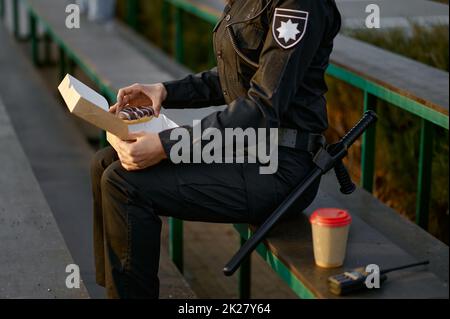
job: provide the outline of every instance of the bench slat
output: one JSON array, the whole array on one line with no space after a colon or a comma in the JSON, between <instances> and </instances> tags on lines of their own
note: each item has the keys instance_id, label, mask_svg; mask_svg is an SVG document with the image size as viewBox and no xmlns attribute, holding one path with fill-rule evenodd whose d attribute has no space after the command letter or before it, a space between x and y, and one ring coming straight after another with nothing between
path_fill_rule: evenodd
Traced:
<instances>
[{"instance_id":1,"label":"bench slat","mask_svg":"<svg viewBox=\"0 0 450 319\"><path fill-rule=\"evenodd\" d=\"M335 41L335 47L331 57L332 62L365 78L371 79L375 82L394 91L410 98L442 113L448 115L449 105L449 73L445 72L399 55L379 48L374 46L345 36L339 35Z\"/></svg>"}]
</instances>

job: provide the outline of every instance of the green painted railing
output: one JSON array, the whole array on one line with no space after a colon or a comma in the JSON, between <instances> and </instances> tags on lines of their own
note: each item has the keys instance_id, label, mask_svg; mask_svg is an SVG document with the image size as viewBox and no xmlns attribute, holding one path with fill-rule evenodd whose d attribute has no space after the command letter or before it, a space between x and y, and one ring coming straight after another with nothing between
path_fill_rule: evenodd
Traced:
<instances>
[{"instance_id":1,"label":"green painted railing","mask_svg":"<svg viewBox=\"0 0 450 319\"><path fill-rule=\"evenodd\" d=\"M5 0L0 0L0 17L2 20L5 16Z\"/></svg>"},{"instance_id":2,"label":"green painted railing","mask_svg":"<svg viewBox=\"0 0 450 319\"><path fill-rule=\"evenodd\" d=\"M261 243L256 249L256 251L260 257L264 260L292 290L296 295L303 299L314 299L316 298L314 294L309 288L305 286L303 282L297 278L287 266L286 264L282 262L279 258L270 251L265 244ZM250 298L251 292L251 269L250 260L246 260L241 266L239 274L239 294L241 299L246 299ZM243 245L248 238L252 235L252 232L247 225L241 224L233 225L241 238L241 245Z\"/></svg>"},{"instance_id":3,"label":"green painted railing","mask_svg":"<svg viewBox=\"0 0 450 319\"><path fill-rule=\"evenodd\" d=\"M51 40L57 45L59 54L59 73L61 81L67 73L73 74L76 66L90 78L99 89L102 95L107 99L110 104L115 102L117 94L115 90L111 87L109 83L101 78L84 59L80 57L72 50L66 44L44 20L33 10L31 6L27 6L29 26L28 37L31 42L31 52L33 63L37 66L44 64L49 64L51 60L50 47ZM21 2L27 5L27 0L13 0L13 32L18 40L19 38L18 26L20 25L18 9ZM100 146L107 146L106 135L105 131L100 133ZM40 58L39 42L43 42L45 46L45 56L43 60ZM42 39L37 35L38 24L42 25L45 31Z\"/></svg>"},{"instance_id":4,"label":"green painted railing","mask_svg":"<svg viewBox=\"0 0 450 319\"><path fill-rule=\"evenodd\" d=\"M13 24L13 32L17 40L20 36L19 33L20 33L19 30L19 0L13 0L12 3Z\"/></svg>"},{"instance_id":5,"label":"green painted railing","mask_svg":"<svg viewBox=\"0 0 450 319\"><path fill-rule=\"evenodd\" d=\"M132 29L137 29L138 25L138 14L139 10L138 3L139 5L139 0L128 0L127 3L127 21L130 27L134 28Z\"/></svg>"},{"instance_id":6,"label":"green painted railing","mask_svg":"<svg viewBox=\"0 0 450 319\"><path fill-rule=\"evenodd\" d=\"M67 46L64 40L60 38L56 32L52 29L50 25L35 12L32 7L27 5L29 0L11 0L14 2L21 2L28 6L29 31L28 37L31 42L32 58L35 65L42 65L39 53L39 43L42 41L47 42L49 37L55 43L59 50L60 77L63 78L66 73L72 73L74 67L76 66L92 80L109 102L115 102L117 93L111 86L109 82L101 78L99 74L88 64L86 60L77 55L72 49ZM37 27L38 23L42 26L45 31L44 39L40 38L37 33ZM18 15L13 15L14 19L18 19ZM46 56L44 60L50 60L50 57ZM15 25L19 25L19 21L12 24ZM48 53L49 50L44 50Z\"/></svg>"}]
</instances>

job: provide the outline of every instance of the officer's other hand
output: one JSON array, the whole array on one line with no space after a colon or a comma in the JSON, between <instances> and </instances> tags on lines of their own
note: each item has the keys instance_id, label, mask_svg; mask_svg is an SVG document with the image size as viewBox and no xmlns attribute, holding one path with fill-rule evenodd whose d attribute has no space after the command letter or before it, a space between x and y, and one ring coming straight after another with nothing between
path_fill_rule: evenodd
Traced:
<instances>
[{"instance_id":1,"label":"officer's other hand","mask_svg":"<svg viewBox=\"0 0 450 319\"><path fill-rule=\"evenodd\" d=\"M134 84L128 87L123 88L119 90L117 97L117 103L110 108L110 112L117 114L120 110L122 108L126 106L132 106L136 107L145 106L151 106L154 110L155 116L159 116L162 103L163 103L167 96L167 92L162 82L157 84Z\"/></svg>"},{"instance_id":2,"label":"officer's other hand","mask_svg":"<svg viewBox=\"0 0 450 319\"><path fill-rule=\"evenodd\" d=\"M117 152L121 163L124 168L129 171L141 170L154 165L167 158L158 134L152 133L147 133L143 132L143 133L130 134L130 141L124 141L117 139L113 145Z\"/></svg>"}]
</instances>

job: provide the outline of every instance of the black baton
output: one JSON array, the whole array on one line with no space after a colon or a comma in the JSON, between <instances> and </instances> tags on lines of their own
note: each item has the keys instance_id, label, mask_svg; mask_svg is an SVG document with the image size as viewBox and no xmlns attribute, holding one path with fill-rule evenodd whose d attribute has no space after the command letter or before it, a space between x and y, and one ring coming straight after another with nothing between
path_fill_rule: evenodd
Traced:
<instances>
[{"instance_id":1,"label":"black baton","mask_svg":"<svg viewBox=\"0 0 450 319\"><path fill-rule=\"evenodd\" d=\"M319 178L330 170L334 168L337 177L343 193L348 194L354 191L355 187L342 163L342 159L347 155L348 148L373 124L377 121L377 116L375 112L371 111L367 111L361 119L338 143L330 145L320 150L316 155L314 159L316 166L307 176L291 193L269 217L245 243L226 265L223 269L225 276L232 276L244 260L248 257L280 219L304 192Z\"/></svg>"}]
</instances>

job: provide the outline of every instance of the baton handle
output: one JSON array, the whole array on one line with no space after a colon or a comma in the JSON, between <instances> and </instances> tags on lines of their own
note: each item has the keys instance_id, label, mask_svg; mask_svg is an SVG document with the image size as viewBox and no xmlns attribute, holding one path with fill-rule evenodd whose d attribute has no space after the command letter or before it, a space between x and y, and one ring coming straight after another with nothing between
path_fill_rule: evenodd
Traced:
<instances>
[{"instance_id":1,"label":"baton handle","mask_svg":"<svg viewBox=\"0 0 450 319\"><path fill-rule=\"evenodd\" d=\"M340 192L346 195L352 194L356 189L356 185L353 182L347 170L342 161L343 160L339 160L335 165L334 169L335 173L336 176L340 186Z\"/></svg>"}]
</instances>

